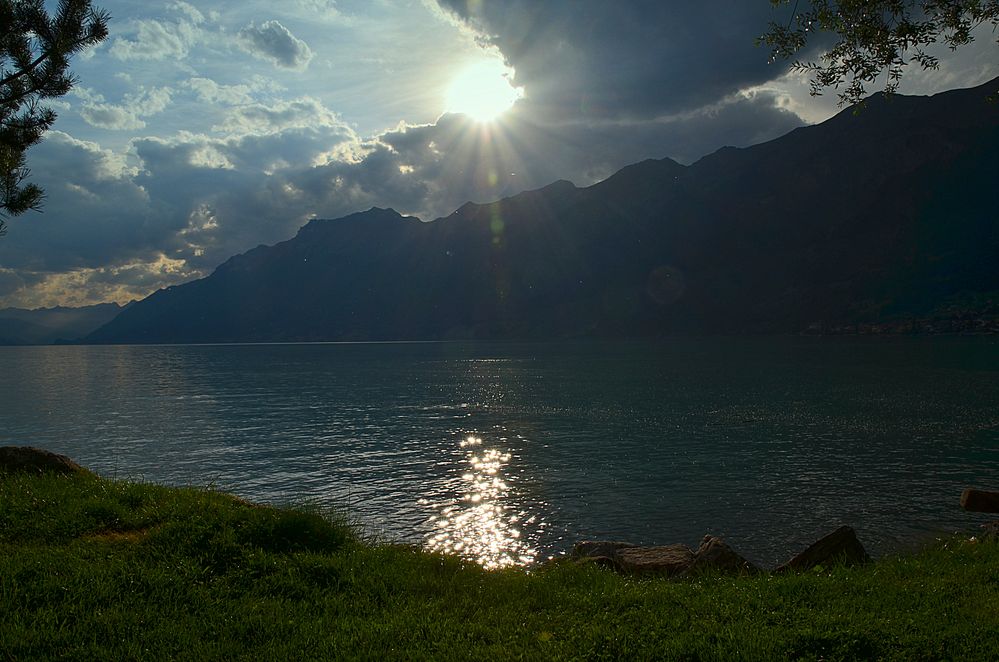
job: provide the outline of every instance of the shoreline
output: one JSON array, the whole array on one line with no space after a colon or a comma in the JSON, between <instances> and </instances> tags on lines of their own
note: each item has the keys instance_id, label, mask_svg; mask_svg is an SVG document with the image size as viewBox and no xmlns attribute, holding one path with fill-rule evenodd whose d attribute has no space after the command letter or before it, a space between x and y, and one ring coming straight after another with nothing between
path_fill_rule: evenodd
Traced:
<instances>
[{"instance_id":1,"label":"shoreline","mask_svg":"<svg viewBox=\"0 0 999 662\"><path fill-rule=\"evenodd\" d=\"M221 492L106 479L73 470L69 475L0 473L0 577L4 583L0 596L0 655L14 659L73 658L326 659L386 657L392 659L557 659L599 657L649 659L993 659L999 650L999 612L981 606L999 603L999 541L951 539L912 555L886 557L864 565L821 564L798 574L727 574L717 569L679 580L658 574L619 574L593 562L568 559L536 568L487 571L470 562L412 547L362 541L334 513L261 506Z\"/></svg>"}]
</instances>

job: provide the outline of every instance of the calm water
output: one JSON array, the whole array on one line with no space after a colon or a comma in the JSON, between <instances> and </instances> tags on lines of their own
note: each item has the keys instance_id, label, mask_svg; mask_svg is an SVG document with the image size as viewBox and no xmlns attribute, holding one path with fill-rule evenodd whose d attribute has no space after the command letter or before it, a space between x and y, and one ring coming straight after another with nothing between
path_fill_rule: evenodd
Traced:
<instances>
[{"instance_id":1,"label":"calm water","mask_svg":"<svg viewBox=\"0 0 999 662\"><path fill-rule=\"evenodd\" d=\"M940 532L972 529L985 518L961 512L957 502L963 486L999 487L999 338L779 338L678 340L656 343L481 344L371 344L0 348L0 444L31 444L64 453L103 474L176 484L214 485L255 500L278 503L316 501L336 506L377 537L459 551L488 565L522 563L565 551L577 539L596 537L695 545L705 533L719 534L757 563L774 564L840 523L852 524L874 554L898 550Z\"/></svg>"}]
</instances>

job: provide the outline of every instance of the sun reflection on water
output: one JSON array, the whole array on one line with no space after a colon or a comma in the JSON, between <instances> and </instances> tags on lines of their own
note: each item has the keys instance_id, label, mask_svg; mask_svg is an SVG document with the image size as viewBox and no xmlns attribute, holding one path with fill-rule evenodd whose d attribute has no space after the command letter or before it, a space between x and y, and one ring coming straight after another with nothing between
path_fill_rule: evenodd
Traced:
<instances>
[{"instance_id":1,"label":"sun reflection on water","mask_svg":"<svg viewBox=\"0 0 999 662\"><path fill-rule=\"evenodd\" d=\"M433 531L428 536L426 546L432 550L456 554L476 561L487 569L491 569L530 564L538 553L526 539L522 529L535 525L536 519L522 512L515 512L510 503L511 489L505 477L505 472L512 457L510 453L493 448L484 448L482 438L470 435L460 442L460 448L465 450L465 471L462 475L460 494L440 508L438 516L432 518Z\"/></svg>"}]
</instances>

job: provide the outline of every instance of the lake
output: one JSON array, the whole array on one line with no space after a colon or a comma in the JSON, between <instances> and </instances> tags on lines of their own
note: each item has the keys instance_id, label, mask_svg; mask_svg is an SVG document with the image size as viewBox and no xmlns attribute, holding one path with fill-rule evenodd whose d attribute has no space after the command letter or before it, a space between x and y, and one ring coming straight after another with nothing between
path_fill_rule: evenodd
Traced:
<instances>
[{"instance_id":1,"label":"lake","mask_svg":"<svg viewBox=\"0 0 999 662\"><path fill-rule=\"evenodd\" d=\"M722 536L750 560L774 565L841 523L853 525L870 553L900 552L943 532L972 530L989 518L962 512L957 501L963 487L999 488L999 339L994 337L810 338L679 339L649 342L316 344L258 345L0 347L0 444L34 445L67 455L101 474L178 485L211 485L263 503L314 503L335 507L372 536L457 552L491 567L525 564L564 552L579 538L610 538L650 544L697 543L706 532Z\"/></svg>"}]
</instances>

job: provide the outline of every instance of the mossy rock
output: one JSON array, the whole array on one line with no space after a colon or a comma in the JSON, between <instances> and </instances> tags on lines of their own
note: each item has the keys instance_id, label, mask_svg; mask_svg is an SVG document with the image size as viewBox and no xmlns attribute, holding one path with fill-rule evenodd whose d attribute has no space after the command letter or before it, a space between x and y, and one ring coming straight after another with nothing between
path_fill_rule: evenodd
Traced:
<instances>
[{"instance_id":1,"label":"mossy rock","mask_svg":"<svg viewBox=\"0 0 999 662\"><path fill-rule=\"evenodd\" d=\"M88 474L92 473L65 456L41 449L25 446L5 446L0 448L0 474L11 473L18 473L41 474L50 473L66 475L77 474Z\"/></svg>"}]
</instances>

